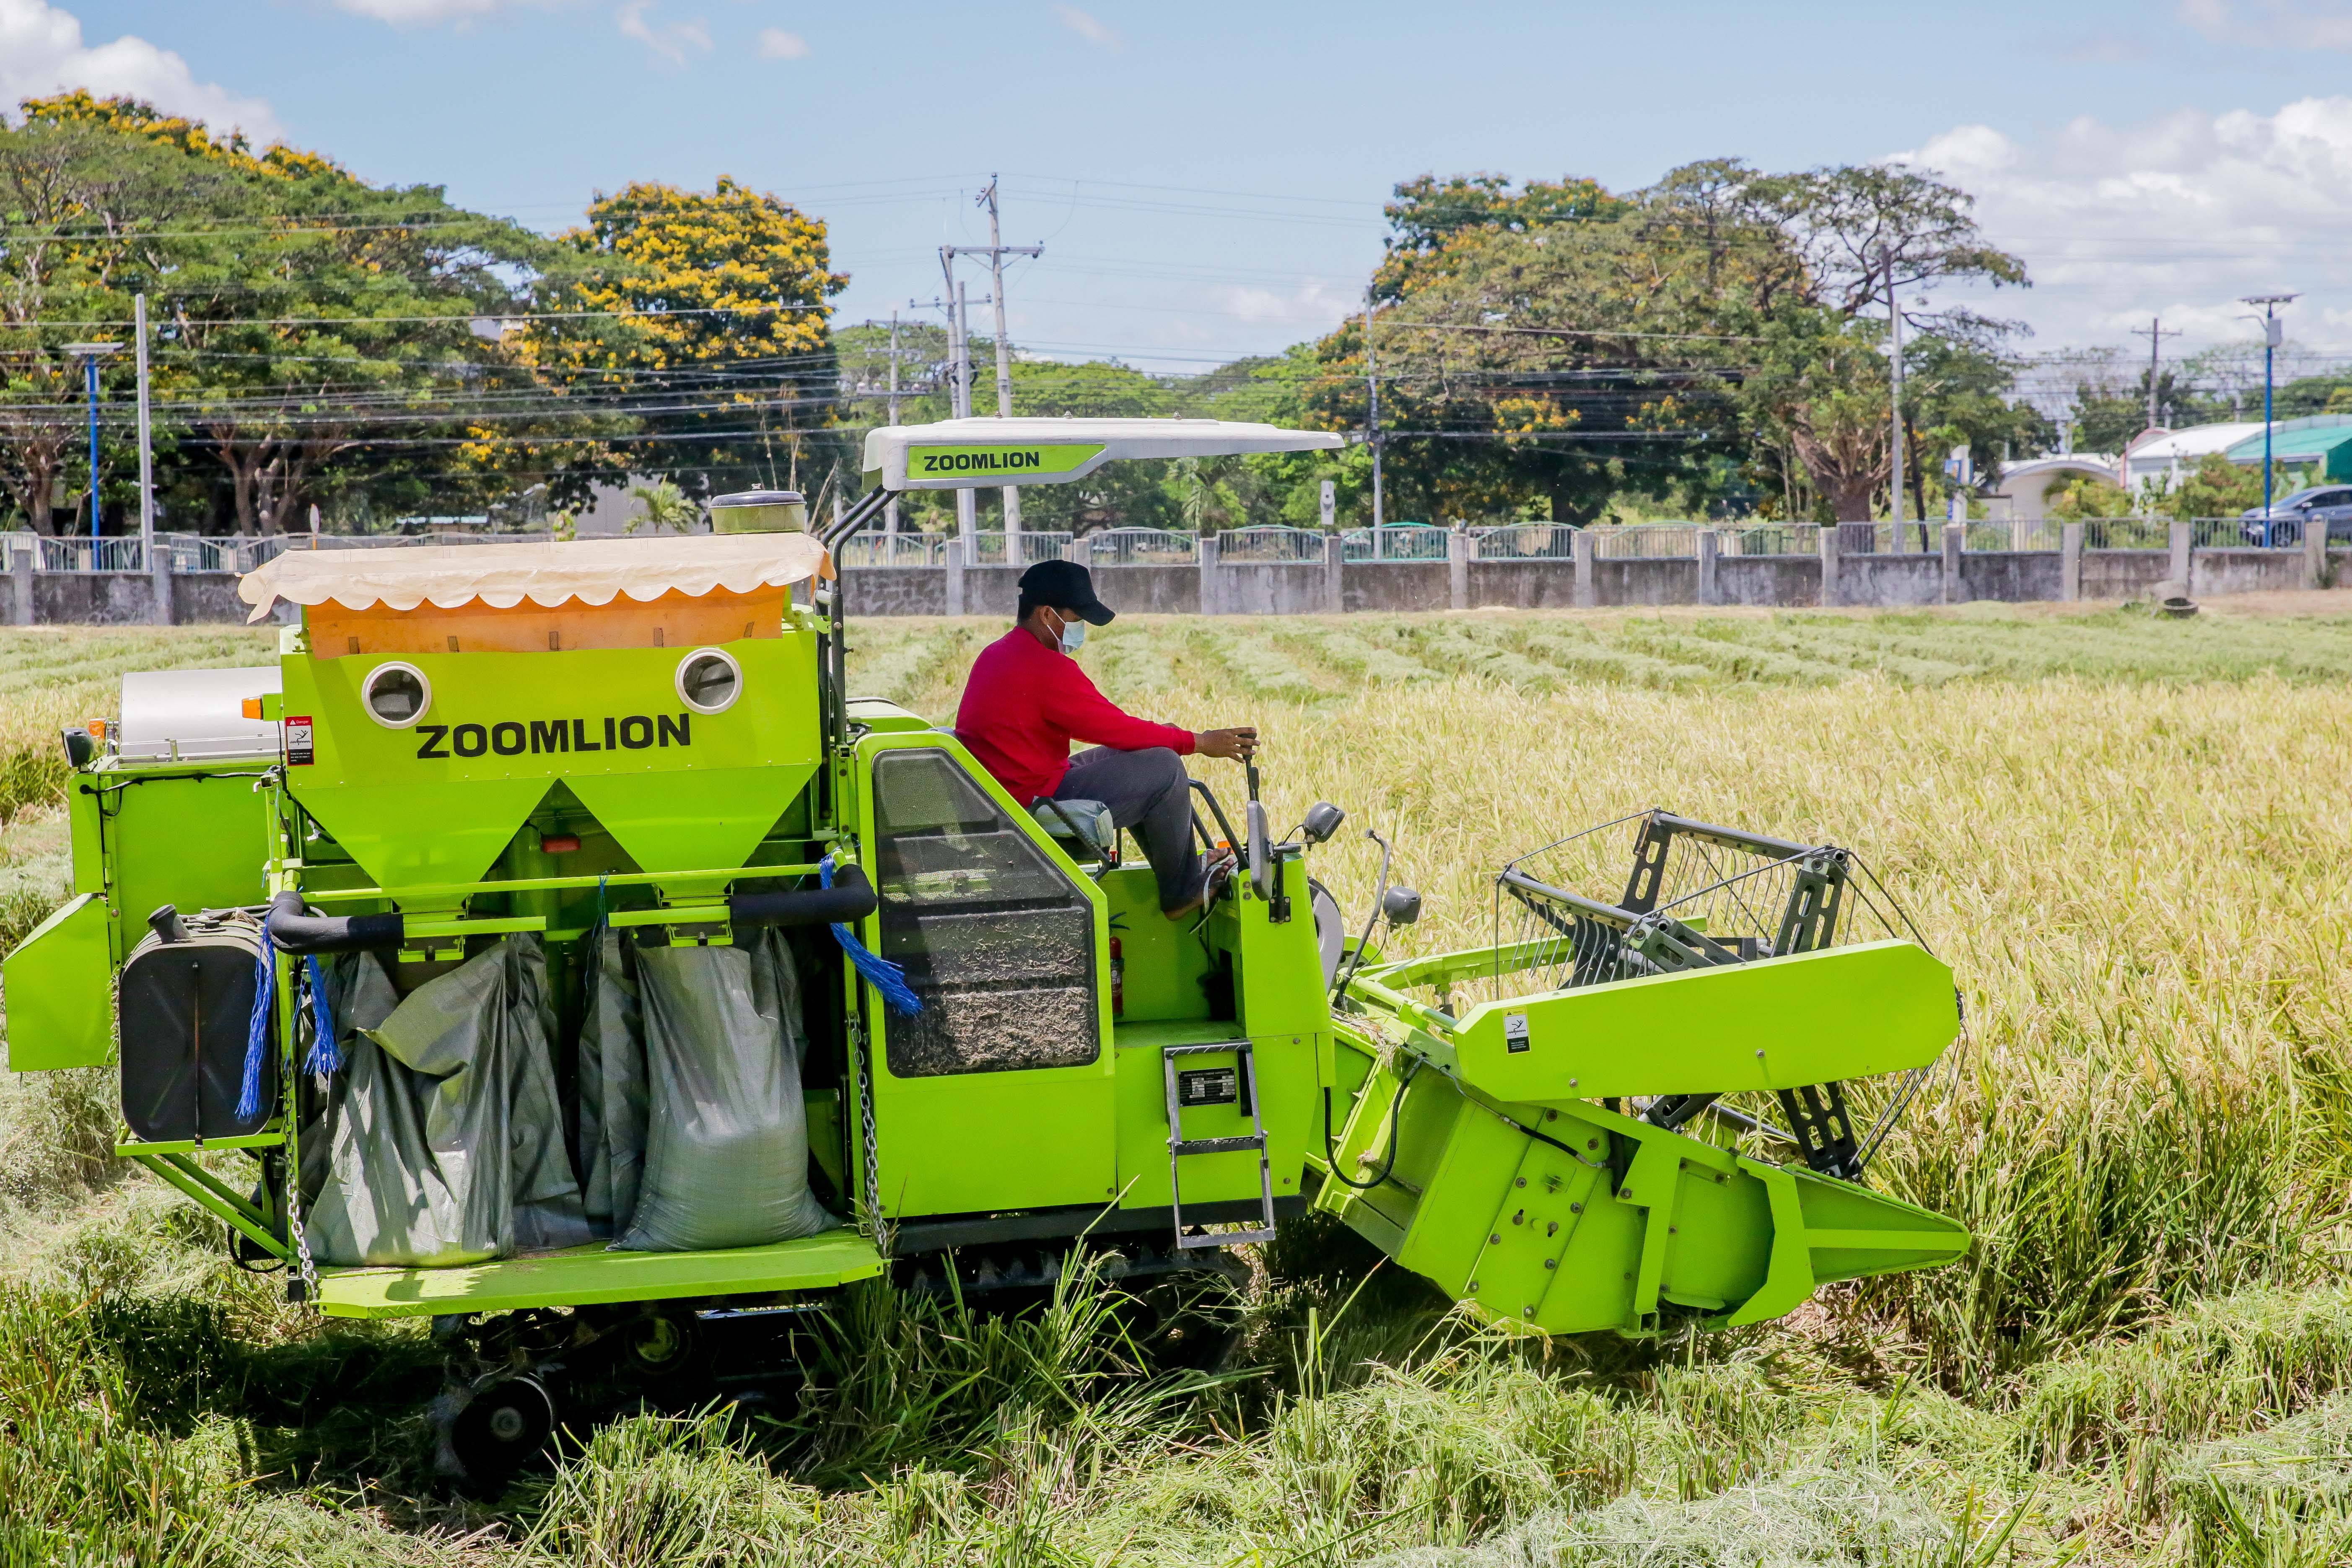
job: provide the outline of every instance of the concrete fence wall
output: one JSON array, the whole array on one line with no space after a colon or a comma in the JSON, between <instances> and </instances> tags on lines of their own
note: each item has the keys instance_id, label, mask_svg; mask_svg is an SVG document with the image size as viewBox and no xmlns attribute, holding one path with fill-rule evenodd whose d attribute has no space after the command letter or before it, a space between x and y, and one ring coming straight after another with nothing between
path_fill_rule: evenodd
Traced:
<instances>
[{"instance_id":1,"label":"concrete fence wall","mask_svg":"<svg viewBox=\"0 0 2352 1568\"><path fill-rule=\"evenodd\" d=\"M28 555L18 552L7 576L5 605L8 623L20 626L62 624L119 626L243 623L251 610L237 595L237 574L227 572L179 573L82 572L43 573L33 570Z\"/></svg>"},{"instance_id":2,"label":"concrete fence wall","mask_svg":"<svg viewBox=\"0 0 2352 1568\"><path fill-rule=\"evenodd\" d=\"M1093 569L1102 596L1124 611L1165 614L1327 614L1364 611L1691 605L1904 607L1976 601L2117 600L2148 596L2160 583L2185 581L2192 596L2321 586L2341 580L2352 550L2320 551L2316 536L2302 549L2193 548L2188 524L2174 524L2167 549L2084 550L2081 525L2066 525L2059 551L1966 552L1960 527L1946 528L1940 552L1871 553L1868 528L1823 528L1819 554L1722 555L1715 530L1700 531L1696 556L1638 559L1596 558L1592 535L1577 534L1574 559L1474 560L1469 535L1452 533L1447 560L1344 562L1339 539L1326 539L1321 561L1221 561L1214 541L1202 541L1198 564L1102 565ZM247 614L232 573L39 572L27 551L10 555L6 609L13 624L146 625L242 622ZM946 566L850 567L842 574L846 611L853 616L975 615L1009 619L1017 605L1018 567L965 567L952 547Z\"/></svg>"},{"instance_id":3,"label":"concrete fence wall","mask_svg":"<svg viewBox=\"0 0 2352 1568\"><path fill-rule=\"evenodd\" d=\"M1324 559L1281 562L1221 560L1215 542L1203 540L1198 565L1098 565L1091 568L1102 597L1121 608L1148 613L1293 614L1458 609L1698 605L1911 607L1976 601L2018 602L2146 598L2166 581L2185 581L2193 596L2316 586L2336 581L2352 553L2338 548L2323 559L2315 549L2193 548L2188 524L2174 524L2165 549L2085 550L2081 525L2065 525L2058 551L1967 551L1963 528L1945 528L1939 552L1873 552L1871 527L1823 528L1819 554L1725 555L1715 530L1699 531L1696 556L1633 559L1597 558L1591 534L1578 534L1574 559L1475 560L1468 535L1455 532L1446 561L1343 562L1338 539L1324 541ZM852 614L1012 614L1019 570L1008 567L962 568L951 550L945 568L853 568L845 573Z\"/></svg>"}]
</instances>

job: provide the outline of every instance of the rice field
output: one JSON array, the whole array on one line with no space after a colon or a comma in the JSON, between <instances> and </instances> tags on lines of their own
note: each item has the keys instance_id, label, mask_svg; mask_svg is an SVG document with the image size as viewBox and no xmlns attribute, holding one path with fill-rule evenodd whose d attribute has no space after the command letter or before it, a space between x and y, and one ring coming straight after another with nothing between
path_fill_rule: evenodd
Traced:
<instances>
[{"instance_id":1,"label":"rice field","mask_svg":"<svg viewBox=\"0 0 2352 1568\"><path fill-rule=\"evenodd\" d=\"M2345 963L2352 923L2352 605L2330 597L2175 622L2125 609L1986 606L1913 615L1545 614L1223 620L1124 617L1090 638L1083 662L1130 710L1188 725L1259 724L1267 792L1285 825L1325 797L1351 814L1315 868L1355 909L1370 893L1378 826L1428 902L1413 949L1486 941L1497 863L1568 831L1651 805L1857 849L1962 978L1969 1029L1937 1089L1890 1142L1873 1178L1968 1222L1980 1239L1964 1266L1832 1291L1783 1324L1695 1342L1512 1343L1476 1333L1345 1236L1304 1225L1265 1250L1234 1373L1204 1387L1136 1376L1101 1292L1080 1274L1040 1319L978 1321L867 1289L830 1324L807 1402L786 1417L644 1414L579 1436L556 1465L489 1503L446 1498L427 1484L422 1407L437 1381L417 1330L322 1328L226 1264L210 1228L168 1192L110 1167L109 1087L97 1074L0 1079L0 1562L686 1564L1645 1565L1665 1568L2101 1563L2242 1568L2352 1563L2352 1063ZM14 780L0 836L0 919L16 927L63 886L62 834L43 792L57 723L107 710L121 669L266 658L268 634L0 632L0 767ZM944 721L990 623L925 620L856 627L853 685ZM1233 799L1239 769L1206 761L1195 770Z\"/></svg>"}]
</instances>

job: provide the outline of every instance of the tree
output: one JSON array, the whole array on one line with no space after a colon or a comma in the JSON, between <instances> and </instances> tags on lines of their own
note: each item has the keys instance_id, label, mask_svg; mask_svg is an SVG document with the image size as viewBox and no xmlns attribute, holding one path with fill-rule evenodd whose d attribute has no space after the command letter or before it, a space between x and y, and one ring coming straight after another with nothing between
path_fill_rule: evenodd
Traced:
<instances>
[{"instance_id":1,"label":"tree","mask_svg":"<svg viewBox=\"0 0 2352 1568\"><path fill-rule=\"evenodd\" d=\"M1610 198L1606 220L1528 226L1455 227L1439 248L1417 260L1394 307L1373 316L1371 359L1381 374L1383 440L1395 516L1454 517L1517 512L1537 499L1556 521L1593 521L1621 491L1659 496L1702 479L1736 433L1715 321L1721 275L1733 262L1676 231L1671 197ZM1368 423L1366 321L1355 318L1318 345L1323 374L1305 400L1328 428L1363 428Z\"/></svg>"},{"instance_id":2,"label":"tree","mask_svg":"<svg viewBox=\"0 0 2352 1568\"><path fill-rule=\"evenodd\" d=\"M1789 516L1818 516L1817 508L1798 497L1799 475L1828 511L1826 521L1869 519L1874 496L1888 483L1891 471L1891 399L1881 331L1825 308L1785 310L1761 324L1755 367L1742 384L1741 399L1757 428L1789 456L1779 467Z\"/></svg>"},{"instance_id":3,"label":"tree","mask_svg":"<svg viewBox=\"0 0 2352 1568\"><path fill-rule=\"evenodd\" d=\"M635 534L643 526L656 533L675 532L682 534L690 533L700 516L700 508L684 495L677 486L667 481L656 481L651 484L633 486L628 492L631 498L644 503L644 510L629 521L625 531Z\"/></svg>"},{"instance_id":4,"label":"tree","mask_svg":"<svg viewBox=\"0 0 2352 1568\"><path fill-rule=\"evenodd\" d=\"M1507 175L1482 173L1439 181L1430 174L1394 186L1394 199L1383 208L1393 232L1383 241L1386 256L1373 277L1373 298L1384 301L1400 300L1423 267L1455 238L1468 232L1530 233L1561 224L1614 220L1626 205L1591 178L1570 177L1555 182L1531 181L1515 192Z\"/></svg>"},{"instance_id":5,"label":"tree","mask_svg":"<svg viewBox=\"0 0 2352 1568\"><path fill-rule=\"evenodd\" d=\"M1 251L9 263L7 426L0 434L12 493L38 526L47 521L41 402L79 401L58 374L54 345L101 321L128 329L132 294L149 294L152 318L160 485L179 510L219 510L243 531L280 529L304 515L311 502L388 487L413 494L446 489L437 458L419 458L456 426L448 402L496 395L502 354L470 330L472 321L509 309L539 241L513 226L451 207L436 188L372 187L320 156L276 145L262 153L129 99L99 100L83 91L25 102L21 128L0 131ZM122 354L108 374L118 393L129 390L131 355ZM128 447L128 420L114 418L111 446ZM218 481L194 468L217 462Z\"/></svg>"},{"instance_id":6,"label":"tree","mask_svg":"<svg viewBox=\"0 0 2352 1568\"><path fill-rule=\"evenodd\" d=\"M192 158L165 139L122 135L87 92L25 102L21 127L0 126L0 483L33 528L49 531L52 505L82 444L84 382L64 343L109 334L108 323L125 323L141 278L195 263L202 250L184 233L187 226L221 212L231 182L218 157ZM166 122L182 142L211 148L200 127ZM120 384L123 366L106 367L105 380Z\"/></svg>"},{"instance_id":7,"label":"tree","mask_svg":"<svg viewBox=\"0 0 2352 1568\"><path fill-rule=\"evenodd\" d=\"M1586 180L1512 188L1497 175L1409 182L1388 210L1396 231L1373 287L1393 304L1374 316L1387 476L1400 512L1453 516L1520 512L1538 502L1559 521L1597 521L1618 497L1678 498L1686 506L1729 505L1777 491L1776 510L1867 519L1891 464L1884 316L1873 313L1889 293L1946 280L2022 285L2023 264L1982 242L1964 193L1920 171L1869 166L1769 176L1731 159L1678 167L1648 190L1616 195ZM1997 347L2016 328L1962 309L1930 312L1904 308L1927 376L1906 424L1993 441L2031 423L1997 411L2009 373ZM1353 319L1317 347L1320 374L1302 400L1327 428L1367 426L1365 322Z\"/></svg>"},{"instance_id":8,"label":"tree","mask_svg":"<svg viewBox=\"0 0 2352 1568\"><path fill-rule=\"evenodd\" d=\"M2176 488L2168 477L2156 491L2157 504L2174 516L2188 518L2233 517L2263 503L2262 470L2259 464L2239 466L2218 453L2202 457L2194 469L2184 475ZM2274 494L2284 495L2291 488L2282 468L2276 476Z\"/></svg>"},{"instance_id":9,"label":"tree","mask_svg":"<svg viewBox=\"0 0 2352 1568\"><path fill-rule=\"evenodd\" d=\"M2023 328L1961 307L1928 311L1897 304L1905 291L1944 281L2024 287L2029 280L2022 261L1985 243L1972 216L1973 197L1929 174L1895 165L1859 165L1747 179L1740 195L1769 218L1798 264L1779 298L1756 301L1756 318L1785 323L1790 342L1836 343L1842 350L1803 365L1801 374L1778 375L1759 389L1785 395L1749 400L1759 416L1788 432L1790 444L1837 521L1868 521L1872 489L1885 483L1892 465L1891 396L1883 395L1875 442L1863 416L1872 392L1890 393L1885 372L1851 351L1862 334L1883 331L1870 319L1880 307L1901 310L1905 328L1916 339L1906 351L1931 370L1940 366L1971 401L1981 392L1999 343ZM1937 424L1950 423L1907 397L1904 412L1906 470L1916 476L1923 511L1926 482L1916 445L1923 411ZM1981 406L1965 421L1980 423Z\"/></svg>"},{"instance_id":10,"label":"tree","mask_svg":"<svg viewBox=\"0 0 2352 1568\"><path fill-rule=\"evenodd\" d=\"M610 478L630 470L667 472L690 494L797 481L803 467L848 461L847 447L835 437L837 363L828 329L828 300L847 286L847 276L831 271L825 225L785 202L721 177L709 194L639 182L591 204L586 226L561 236L538 294L540 308L554 317L532 321L520 336L520 350L557 393L590 406L627 409L634 431L609 440L602 469ZM585 489L584 468L565 476L570 489Z\"/></svg>"},{"instance_id":11,"label":"tree","mask_svg":"<svg viewBox=\"0 0 2352 1568\"><path fill-rule=\"evenodd\" d=\"M2077 521L2088 519L2124 517L2131 512L2131 500L2120 486L2078 471L2062 476L2044 493L2044 516L2060 521Z\"/></svg>"}]
</instances>

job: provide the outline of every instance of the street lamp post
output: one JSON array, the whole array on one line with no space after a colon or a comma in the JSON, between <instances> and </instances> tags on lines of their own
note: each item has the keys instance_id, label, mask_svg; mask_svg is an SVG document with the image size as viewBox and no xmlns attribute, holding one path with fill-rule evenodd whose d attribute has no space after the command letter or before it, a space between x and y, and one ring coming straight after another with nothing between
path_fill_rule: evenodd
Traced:
<instances>
[{"instance_id":1,"label":"street lamp post","mask_svg":"<svg viewBox=\"0 0 2352 1568\"><path fill-rule=\"evenodd\" d=\"M100 361L122 349L121 342L83 342L65 344L65 351L81 361L85 370L88 409L90 513L90 532L94 551L100 531L100 479L99 372Z\"/></svg>"},{"instance_id":2,"label":"street lamp post","mask_svg":"<svg viewBox=\"0 0 2352 1568\"><path fill-rule=\"evenodd\" d=\"M2265 346L2264 405L2263 409L2264 438L2263 471L2264 541L2267 544L2272 533L2273 405L2273 363L2275 351L2283 340L2283 328L2275 314L2276 307L2300 297L2294 292L2242 297L2242 302L2263 307Z\"/></svg>"}]
</instances>

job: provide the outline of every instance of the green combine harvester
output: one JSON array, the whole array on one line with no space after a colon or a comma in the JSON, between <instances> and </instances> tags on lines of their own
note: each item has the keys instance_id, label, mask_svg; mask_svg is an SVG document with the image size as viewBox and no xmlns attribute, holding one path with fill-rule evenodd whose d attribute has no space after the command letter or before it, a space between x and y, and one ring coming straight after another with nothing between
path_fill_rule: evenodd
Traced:
<instances>
[{"instance_id":1,"label":"green combine harvester","mask_svg":"<svg viewBox=\"0 0 2352 1568\"><path fill-rule=\"evenodd\" d=\"M450 1360L441 1460L452 1473L493 1479L543 1446L570 1405L707 1389L777 1361L841 1287L872 1278L1013 1308L1048 1293L1076 1248L1090 1250L1167 1341L1199 1333L1198 1289L1244 1272L1230 1250L1318 1205L1487 1319L1541 1334L1749 1324L1791 1310L1820 1284L1952 1261L1969 1244L1961 1226L1862 1185L1868 1155L1959 1028L1954 984L1848 854L1653 813L1622 821L1631 869L1590 898L1597 828L1510 863L1496 878L1492 946L1392 962L1370 939L1418 915L1420 899L1387 878L1354 931L1307 865L1344 814L1321 803L1281 837L1253 770L1238 813L1196 781L1196 828L1243 863L1206 911L1171 921L1106 812L1011 799L943 726L848 690L835 548L898 491L1077 480L1107 461L1328 447L1338 437L1210 420L968 420L872 432L862 502L823 530L788 492L723 499L707 537L286 553L244 579L256 620L291 602L276 667L127 676L119 721L67 731L75 894L5 959L9 1066L19 1071L119 1065L123 1121L118 1150L222 1221L234 1256L331 1317L429 1316Z\"/></svg>"}]
</instances>

